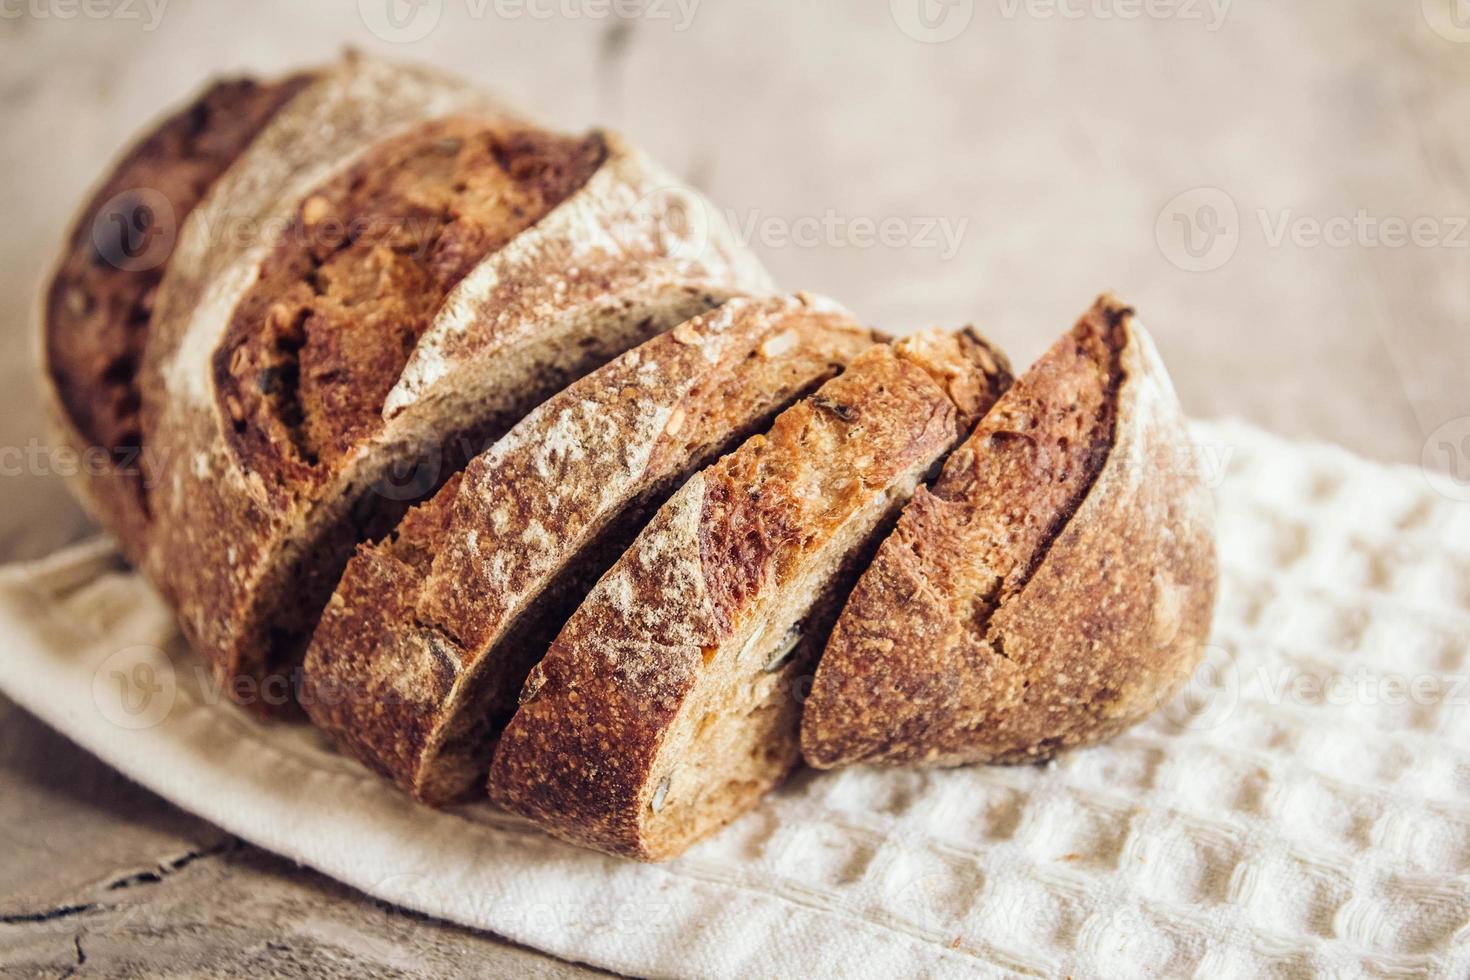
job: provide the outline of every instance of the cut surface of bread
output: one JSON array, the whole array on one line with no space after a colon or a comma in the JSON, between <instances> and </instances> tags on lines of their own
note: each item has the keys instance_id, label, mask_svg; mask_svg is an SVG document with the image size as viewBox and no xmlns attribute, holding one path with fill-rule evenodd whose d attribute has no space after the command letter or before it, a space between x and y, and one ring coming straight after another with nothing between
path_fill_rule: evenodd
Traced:
<instances>
[{"instance_id":1,"label":"cut surface of bread","mask_svg":"<svg viewBox=\"0 0 1470 980\"><path fill-rule=\"evenodd\" d=\"M1192 671L1207 633L1215 585L1210 501L1193 473L1178 403L1149 340L1130 309L1106 295L997 402L948 461L933 487L918 490L848 600L818 666L802 722L803 755L819 768L853 763L950 764L1040 760L1066 747L1105 738L1152 711Z\"/></svg>"},{"instance_id":2,"label":"cut surface of bread","mask_svg":"<svg viewBox=\"0 0 1470 980\"><path fill-rule=\"evenodd\" d=\"M843 373L778 417L767 434L754 437L679 488L588 595L525 682L520 707L499 741L490 773L491 798L565 839L604 851L655 860L672 857L750 807L797 763L800 698L811 661L868 545L934 464L1010 381L1004 360L975 335L931 332L865 351Z\"/></svg>"},{"instance_id":3,"label":"cut surface of bread","mask_svg":"<svg viewBox=\"0 0 1470 980\"><path fill-rule=\"evenodd\" d=\"M445 804L483 793L494 737L513 713L524 678L599 575L620 555L650 512L690 473L768 423L774 414L815 388L877 339L834 305L809 297L735 298L622 355L541 404L426 504L412 510L389 541L358 548L316 630L305 663L305 710L339 745L425 803Z\"/></svg>"},{"instance_id":4,"label":"cut surface of bread","mask_svg":"<svg viewBox=\"0 0 1470 980\"><path fill-rule=\"evenodd\" d=\"M187 222L159 292L140 379L144 438L169 449L146 461L157 532L141 566L177 611L182 630L234 699L268 712L291 704L307 639L357 542L375 539L540 401L613 357L739 292L769 289L767 276L714 215L699 251L659 224L662 212L639 204L661 188L692 208L700 199L613 133L563 138L526 124L471 86L433 72L355 56L323 70L274 115Z\"/></svg>"},{"instance_id":5,"label":"cut surface of bread","mask_svg":"<svg viewBox=\"0 0 1470 980\"><path fill-rule=\"evenodd\" d=\"M584 185L606 156L601 136L565 137L517 124L460 117L436 120L383 143L301 203L281 242L261 267L257 281L237 307L214 364L218 397L232 424L229 433L260 470L331 471L380 422L383 403L400 376L413 349L449 293L485 256L499 249Z\"/></svg>"},{"instance_id":6,"label":"cut surface of bread","mask_svg":"<svg viewBox=\"0 0 1470 980\"><path fill-rule=\"evenodd\" d=\"M306 74L269 84L239 78L212 84L188 106L167 118L123 156L96 190L74 223L62 258L48 285L44 301L42 344L45 367L70 444L88 454L86 504L114 532L125 553L136 561L148 520L147 488L142 476L141 399L137 382L157 287L166 267L180 226L224 170L237 158L276 111L310 80Z\"/></svg>"}]
</instances>

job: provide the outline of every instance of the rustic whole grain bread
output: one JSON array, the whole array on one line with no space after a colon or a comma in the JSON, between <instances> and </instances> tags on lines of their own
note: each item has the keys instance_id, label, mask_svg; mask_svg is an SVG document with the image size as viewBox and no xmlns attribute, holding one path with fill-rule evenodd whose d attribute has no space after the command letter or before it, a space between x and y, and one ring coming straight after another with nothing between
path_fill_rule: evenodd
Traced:
<instances>
[{"instance_id":1,"label":"rustic whole grain bread","mask_svg":"<svg viewBox=\"0 0 1470 980\"><path fill-rule=\"evenodd\" d=\"M269 85L238 78L212 84L189 105L167 117L124 154L100 182L75 220L39 308L44 322L41 349L60 440L86 462L76 482L81 499L94 518L112 530L125 554L139 561L150 520L141 460L140 397L137 381L157 287L167 265L180 223L279 108L311 80L305 73Z\"/></svg>"},{"instance_id":2,"label":"rustic whole grain bread","mask_svg":"<svg viewBox=\"0 0 1470 980\"><path fill-rule=\"evenodd\" d=\"M600 135L570 138L498 120L454 117L432 121L380 143L303 201L284 237L259 268L256 281L235 308L224 340L214 355L214 382L232 423L225 433L268 479L285 481L319 466L338 467L382 421L383 404L451 290L488 255L496 252L584 185L605 160L606 148Z\"/></svg>"},{"instance_id":3,"label":"rustic whole grain bread","mask_svg":"<svg viewBox=\"0 0 1470 980\"><path fill-rule=\"evenodd\" d=\"M576 382L538 407L427 503L410 512L390 540L358 548L324 613L306 657L303 703L310 717L342 747L421 801L440 805L483 793L494 738L514 711L526 675L599 575L621 554L653 509L689 474L767 423L774 414L813 389L878 339L833 304L806 296L735 299L643 344Z\"/></svg>"},{"instance_id":4,"label":"rustic whole grain bread","mask_svg":"<svg viewBox=\"0 0 1470 980\"><path fill-rule=\"evenodd\" d=\"M797 763L801 683L868 546L937 459L947 452L1010 381L1004 360L975 335L930 333L867 350L836 378L777 418L771 429L692 478L662 507L617 564L601 578L527 679L519 708L496 749L489 784L493 800L573 843L653 861L674 856L750 807Z\"/></svg>"},{"instance_id":5,"label":"rustic whole grain bread","mask_svg":"<svg viewBox=\"0 0 1470 980\"><path fill-rule=\"evenodd\" d=\"M932 489L919 489L850 597L821 658L802 720L802 752L818 768L860 763L948 765L1042 760L1065 748L1105 739L1152 712L1193 671L1207 635L1217 582L1211 501L1194 472L1178 401L1148 335L1118 299L1105 295L982 419L972 436L950 458Z\"/></svg>"},{"instance_id":6,"label":"rustic whole grain bread","mask_svg":"<svg viewBox=\"0 0 1470 980\"><path fill-rule=\"evenodd\" d=\"M267 709L288 704L303 646L356 541L388 531L410 504L439 486L463 460L548 395L612 357L739 292L768 289L768 280L712 209L612 133L570 139L541 131L465 84L430 72L353 56L313 74L274 111L184 220L155 298L137 383L151 531L131 555L176 609L185 636L210 659L231 697Z\"/></svg>"}]
</instances>

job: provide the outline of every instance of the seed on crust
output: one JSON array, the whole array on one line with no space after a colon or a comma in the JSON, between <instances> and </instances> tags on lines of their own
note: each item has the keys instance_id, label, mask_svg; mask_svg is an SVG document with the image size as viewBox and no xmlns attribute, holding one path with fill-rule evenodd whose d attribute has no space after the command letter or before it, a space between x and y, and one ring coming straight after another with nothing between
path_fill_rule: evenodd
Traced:
<instances>
[{"instance_id":1,"label":"seed on crust","mask_svg":"<svg viewBox=\"0 0 1470 980\"><path fill-rule=\"evenodd\" d=\"M702 338L698 330L691 321L685 321L673 330L673 337L681 343L690 346L697 346L702 342Z\"/></svg>"},{"instance_id":2,"label":"seed on crust","mask_svg":"<svg viewBox=\"0 0 1470 980\"><path fill-rule=\"evenodd\" d=\"M671 783L671 776L666 775L658 785L650 802L650 809L655 813L660 812L666 799Z\"/></svg>"},{"instance_id":3,"label":"seed on crust","mask_svg":"<svg viewBox=\"0 0 1470 980\"><path fill-rule=\"evenodd\" d=\"M313 195L306 200L302 207L302 219L304 224L309 227L320 223L328 214L330 210L330 205L327 199L319 195Z\"/></svg>"}]
</instances>

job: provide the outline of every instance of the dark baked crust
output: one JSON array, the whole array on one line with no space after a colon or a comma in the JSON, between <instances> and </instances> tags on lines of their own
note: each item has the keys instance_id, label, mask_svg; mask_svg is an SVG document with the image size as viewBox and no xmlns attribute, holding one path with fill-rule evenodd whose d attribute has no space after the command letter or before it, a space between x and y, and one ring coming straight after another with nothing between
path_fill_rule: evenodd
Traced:
<instances>
[{"instance_id":1,"label":"dark baked crust","mask_svg":"<svg viewBox=\"0 0 1470 980\"><path fill-rule=\"evenodd\" d=\"M919 491L853 593L822 657L802 722L803 753L817 767L857 763L936 764L1043 759L1066 747L1103 739L1150 713L1192 670L1208 631L1216 578L1209 501L1192 470L1177 400L1132 310L1106 296L982 419L974 434L951 458L932 491Z\"/></svg>"},{"instance_id":2,"label":"dark baked crust","mask_svg":"<svg viewBox=\"0 0 1470 980\"><path fill-rule=\"evenodd\" d=\"M141 397L136 384L158 284L164 273L178 229L220 175L233 162L280 107L309 82L308 74L265 85L245 77L212 83L190 106L172 115L126 153L80 213L46 295L44 341L46 368L77 449L101 448L102 456L88 458L88 494L99 519L114 532L128 556L137 561L148 520L147 488L142 476Z\"/></svg>"},{"instance_id":3,"label":"dark baked crust","mask_svg":"<svg viewBox=\"0 0 1470 980\"><path fill-rule=\"evenodd\" d=\"M598 577L624 550L646 518L688 474L770 421L771 416L818 385L877 338L834 307L804 298L735 299L629 352L549 399L430 501L411 512L389 541L359 549L317 628L306 661L305 708L342 747L422 801L440 805L483 792L494 736L514 712L524 677Z\"/></svg>"},{"instance_id":4,"label":"dark baked crust","mask_svg":"<svg viewBox=\"0 0 1470 980\"><path fill-rule=\"evenodd\" d=\"M930 334L870 350L812 396L782 413L769 431L694 477L670 499L582 604L527 681L519 710L501 738L490 773L491 798L573 843L645 859L670 858L748 808L788 772L797 760L798 691L807 656L819 649L821 637L808 637L788 660L774 658L789 627L819 607L887 514L899 507L923 472L950 447L1006 379L1003 360L975 338ZM747 728L732 752L709 751L732 728ZM688 777L670 789L672 766L696 766L709 777Z\"/></svg>"},{"instance_id":5,"label":"dark baked crust","mask_svg":"<svg viewBox=\"0 0 1470 980\"><path fill-rule=\"evenodd\" d=\"M251 467L283 482L311 480L329 472L381 422L381 409L418 341L450 292L485 255L495 252L584 185L606 157L601 136L567 137L503 121L452 118L435 120L378 145L362 159L305 198L280 243L263 264L257 282L239 304L214 361L217 395L238 451Z\"/></svg>"},{"instance_id":6,"label":"dark baked crust","mask_svg":"<svg viewBox=\"0 0 1470 980\"><path fill-rule=\"evenodd\" d=\"M606 151L594 173L558 204L485 255L442 297L386 398L373 396L377 410L343 414L352 432L350 449L333 442L330 397L320 398L317 464L301 459L295 430L251 447L274 410L241 413L246 424L237 432L230 400L253 384L276 395L284 378L243 354L237 380L221 347L239 308L295 219L306 220L310 198L379 150L437 120L478 120L500 133L530 129L470 85L431 71L354 55L324 69L266 126L186 225L159 291L141 378L144 433L168 451L149 461L156 534L142 567L176 611L185 637L207 658L230 697L264 711L290 707L306 642L357 541L376 537L470 456L545 398L618 354L738 291L767 289L767 277L715 214L707 227L711 249L691 256L669 235L647 234L648 215L636 207L655 189L681 185L613 133L593 137ZM456 175L446 166L434 178L455 195ZM682 189L677 197L694 204L698 196ZM245 230L246 234L212 234L217 228Z\"/></svg>"}]
</instances>

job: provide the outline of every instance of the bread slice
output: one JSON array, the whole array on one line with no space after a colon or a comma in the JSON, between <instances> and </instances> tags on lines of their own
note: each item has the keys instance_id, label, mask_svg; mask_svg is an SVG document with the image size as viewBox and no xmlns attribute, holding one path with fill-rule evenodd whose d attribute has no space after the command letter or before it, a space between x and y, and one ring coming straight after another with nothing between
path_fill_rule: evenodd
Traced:
<instances>
[{"instance_id":1,"label":"bread slice","mask_svg":"<svg viewBox=\"0 0 1470 980\"><path fill-rule=\"evenodd\" d=\"M75 482L83 507L114 534L124 554L136 562L142 554L151 519L142 466L143 443L139 415L141 400L137 382L157 288L169 261L180 224L277 111L311 80L307 73L268 83L242 78L213 82L186 106L159 122L108 170L74 220L64 248L37 307L44 386L59 441L85 462Z\"/></svg>"},{"instance_id":2,"label":"bread slice","mask_svg":"<svg viewBox=\"0 0 1470 980\"><path fill-rule=\"evenodd\" d=\"M390 529L409 506L441 485L458 465L549 395L612 357L739 292L768 289L768 278L713 210L613 133L592 134L599 161L582 183L562 181L557 166L578 167L576 151L537 172L548 154L517 150L516 134L556 143L472 88L434 73L355 56L324 70L274 116L186 222L159 292L140 383L144 437L163 449L147 466L157 530L142 566L174 606L185 634L236 700L266 710L291 704L305 644L356 543ZM340 254L315 237L320 214L350 233ZM513 203L550 208L528 227L500 203L503 191ZM359 201L352 190L358 178L380 186L381 196ZM702 210L697 247L692 242L682 211ZM487 149L468 170L458 162L483 138ZM431 165L423 151L443 143L444 166ZM373 247L357 255L349 245L365 236ZM332 345L338 327L353 343Z\"/></svg>"},{"instance_id":3,"label":"bread slice","mask_svg":"<svg viewBox=\"0 0 1470 980\"><path fill-rule=\"evenodd\" d=\"M694 477L675 493L580 606L527 680L519 709L503 734L491 767L492 799L571 842L645 860L670 858L749 808L797 763L799 707L812 656L819 650L838 598L850 583L869 543L937 459L946 453L1010 380L1003 359L975 335L929 333L868 350L813 395L781 414L770 429Z\"/></svg>"},{"instance_id":4,"label":"bread slice","mask_svg":"<svg viewBox=\"0 0 1470 980\"><path fill-rule=\"evenodd\" d=\"M1211 500L1194 473L1179 403L1152 343L1130 308L1106 295L989 411L931 488L918 491L849 599L818 666L801 725L805 759L818 768L863 763L950 765L977 762L1024 762L1108 737L1152 712L1192 672L1207 637L1216 584Z\"/></svg>"},{"instance_id":5,"label":"bread slice","mask_svg":"<svg viewBox=\"0 0 1470 980\"><path fill-rule=\"evenodd\" d=\"M600 574L621 554L649 514L688 475L766 424L777 412L819 385L878 339L833 304L806 296L735 299L635 348L572 385L538 407L427 503L410 512L391 540L359 548L321 619L306 658L303 704L311 718L343 748L423 802L440 805L483 793L494 738L514 711L524 678Z\"/></svg>"},{"instance_id":6,"label":"bread slice","mask_svg":"<svg viewBox=\"0 0 1470 980\"><path fill-rule=\"evenodd\" d=\"M605 161L608 147L599 133L571 137L496 117L457 115L426 122L381 142L306 197L280 241L259 267L255 281L234 308L226 334L213 357L214 385L231 424L224 433L269 484L311 478L313 470L335 470L382 421L383 403L403 373L418 342L455 288L488 256L497 253L583 187Z\"/></svg>"}]
</instances>

